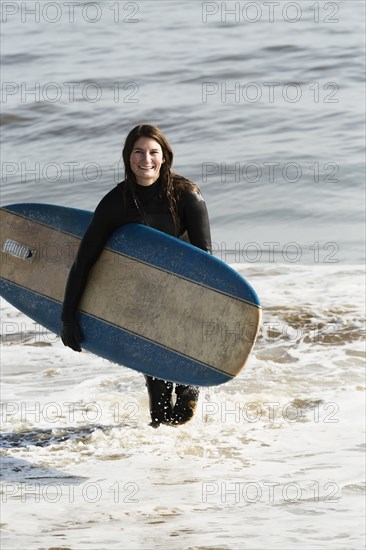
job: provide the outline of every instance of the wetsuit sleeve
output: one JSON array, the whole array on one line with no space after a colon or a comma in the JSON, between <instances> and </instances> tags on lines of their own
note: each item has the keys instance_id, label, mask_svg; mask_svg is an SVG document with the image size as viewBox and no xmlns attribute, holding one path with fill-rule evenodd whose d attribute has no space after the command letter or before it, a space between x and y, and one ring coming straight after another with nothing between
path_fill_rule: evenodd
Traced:
<instances>
[{"instance_id":1,"label":"wetsuit sleeve","mask_svg":"<svg viewBox=\"0 0 366 550\"><path fill-rule=\"evenodd\" d=\"M209 219L206 204L201 194L197 192L190 192L185 195L183 203L183 216L184 224L187 230L190 243L195 246L201 249L211 253L212 251L211 237Z\"/></svg>"},{"instance_id":2,"label":"wetsuit sleeve","mask_svg":"<svg viewBox=\"0 0 366 550\"><path fill-rule=\"evenodd\" d=\"M91 268L98 258L104 247L109 237L116 228L116 226L110 215L110 196L106 195L98 205L89 226L84 235L81 242L75 259L70 271L67 282L61 318L63 322L71 321L74 319L78 306L85 288L89 272Z\"/></svg>"}]
</instances>

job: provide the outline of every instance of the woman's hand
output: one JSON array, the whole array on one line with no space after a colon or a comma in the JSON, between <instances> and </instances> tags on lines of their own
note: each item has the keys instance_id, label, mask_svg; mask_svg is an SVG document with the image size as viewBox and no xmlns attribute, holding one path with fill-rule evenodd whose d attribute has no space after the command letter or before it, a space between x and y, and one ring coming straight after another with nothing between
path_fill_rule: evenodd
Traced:
<instances>
[{"instance_id":1,"label":"woman's hand","mask_svg":"<svg viewBox=\"0 0 366 550\"><path fill-rule=\"evenodd\" d=\"M75 320L73 321L62 322L61 331L61 339L65 346L69 347L75 351L80 352L82 351L80 345L83 339L80 327L77 321Z\"/></svg>"}]
</instances>

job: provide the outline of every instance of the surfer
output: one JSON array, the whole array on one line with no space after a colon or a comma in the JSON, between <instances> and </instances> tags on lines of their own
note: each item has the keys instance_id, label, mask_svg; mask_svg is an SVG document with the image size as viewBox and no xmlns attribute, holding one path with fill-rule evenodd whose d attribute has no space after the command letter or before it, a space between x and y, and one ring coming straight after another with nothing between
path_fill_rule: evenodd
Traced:
<instances>
[{"instance_id":1,"label":"surfer","mask_svg":"<svg viewBox=\"0 0 366 550\"><path fill-rule=\"evenodd\" d=\"M198 186L189 180L172 172L173 152L166 138L157 126L142 124L132 129L126 139L123 150L123 158L126 178L104 196L98 205L88 228L83 238L68 277L61 319L62 323L61 336L63 343L75 351L81 352L82 335L77 318L77 311L86 283L89 271L98 258L111 234L119 227L128 223L137 223L144 224L173 236L189 241L192 245L211 253L211 241L209 221L205 202ZM145 375L150 404L151 426L157 427L161 424L176 425L185 423L193 417L199 394L199 388L192 386L176 384Z\"/></svg>"}]
</instances>

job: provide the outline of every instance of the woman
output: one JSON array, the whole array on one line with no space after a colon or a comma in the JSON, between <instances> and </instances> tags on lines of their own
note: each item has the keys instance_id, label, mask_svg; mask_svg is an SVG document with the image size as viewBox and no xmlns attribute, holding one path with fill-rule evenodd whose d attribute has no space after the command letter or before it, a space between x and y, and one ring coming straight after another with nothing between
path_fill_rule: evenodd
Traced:
<instances>
[{"instance_id":1,"label":"woman","mask_svg":"<svg viewBox=\"0 0 366 550\"><path fill-rule=\"evenodd\" d=\"M82 337L77 318L77 309L85 287L89 271L98 258L111 234L119 227L128 223L141 223L176 237L188 239L194 245L206 251L211 252L211 242L209 222L206 206L198 186L183 177L171 172L173 152L166 138L156 126L143 124L135 127L127 136L123 151L123 157L125 169L125 179L107 194L97 206L91 222L82 240L75 260L68 277L62 314L62 326L61 335L64 345L76 351L81 351L80 345ZM177 384L145 376L150 402L151 426L158 427L161 423L173 425L185 423L192 418L197 402L199 390L195 387ZM173 389L176 400L173 406Z\"/></svg>"}]
</instances>

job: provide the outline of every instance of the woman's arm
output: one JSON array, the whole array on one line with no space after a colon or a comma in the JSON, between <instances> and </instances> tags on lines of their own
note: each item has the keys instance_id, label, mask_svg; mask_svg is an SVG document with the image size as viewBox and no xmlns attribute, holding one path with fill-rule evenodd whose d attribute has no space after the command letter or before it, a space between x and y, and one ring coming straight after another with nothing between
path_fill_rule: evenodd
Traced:
<instances>
[{"instance_id":1,"label":"woman's arm","mask_svg":"<svg viewBox=\"0 0 366 550\"><path fill-rule=\"evenodd\" d=\"M201 194L197 192L186 192L183 201L183 222L187 230L190 243L195 246L201 249L211 253L212 251L211 236L209 220L206 204Z\"/></svg>"},{"instance_id":2,"label":"woman's arm","mask_svg":"<svg viewBox=\"0 0 366 550\"><path fill-rule=\"evenodd\" d=\"M109 237L117 226L113 213L116 209L116 196L113 190L102 199L97 207L90 224L83 237L81 242L75 259L69 274L66 286L63 308L61 318L65 322L74 322L78 306L85 288L89 272L101 253ZM120 207L122 212L122 203Z\"/></svg>"}]
</instances>

